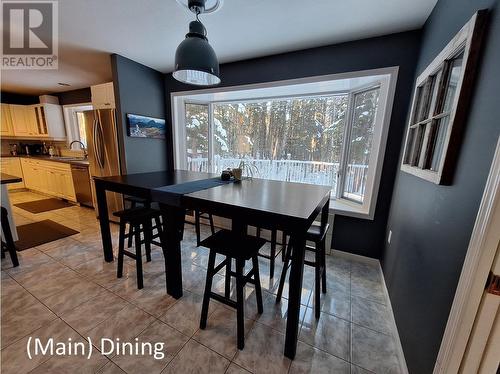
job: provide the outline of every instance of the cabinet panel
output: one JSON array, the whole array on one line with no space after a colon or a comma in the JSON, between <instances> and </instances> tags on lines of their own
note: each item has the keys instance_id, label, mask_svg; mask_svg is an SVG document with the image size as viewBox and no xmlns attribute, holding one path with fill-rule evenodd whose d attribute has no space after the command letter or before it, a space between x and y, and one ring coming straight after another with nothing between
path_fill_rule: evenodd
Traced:
<instances>
[{"instance_id":1,"label":"cabinet panel","mask_svg":"<svg viewBox=\"0 0 500 374\"><path fill-rule=\"evenodd\" d=\"M33 136L32 125L30 122L30 118L27 112L27 107L23 105L17 105L11 104L10 109L12 121L13 131L15 136Z\"/></svg>"},{"instance_id":2,"label":"cabinet panel","mask_svg":"<svg viewBox=\"0 0 500 374\"><path fill-rule=\"evenodd\" d=\"M12 124L12 120L10 110L10 105L8 104L3 104L2 102L1 107L1 121L0 134L4 136L10 136L14 135L14 132Z\"/></svg>"},{"instance_id":3,"label":"cabinet panel","mask_svg":"<svg viewBox=\"0 0 500 374\"><path fill-rule=\"evenodd\" d=\"M15 189L24 188L25 186L24 182L24 178L19 158L15 157L7 157L5 158L1 158L1 168L2 172L11 175L23 178L23 181L16 183L12 183L7 185L8 190Z\"/></svg>"},{"instance_id":4,"label":"cabinet panel","mask_svg":"<svg viewBox=\"0 0 500 374\"><path fill-rule=\"evenodd\" d=\"M113 82L91 86L92 103L95 109L99 109L114 108L115 105Z\"/></svg>"}]
</instances>

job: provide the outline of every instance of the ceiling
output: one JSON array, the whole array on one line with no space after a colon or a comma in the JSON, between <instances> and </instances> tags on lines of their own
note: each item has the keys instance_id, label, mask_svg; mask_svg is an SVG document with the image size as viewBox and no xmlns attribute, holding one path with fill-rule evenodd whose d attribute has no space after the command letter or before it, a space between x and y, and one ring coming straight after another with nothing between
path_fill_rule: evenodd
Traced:
<instances>
[{"instance_id":1,"label":"ceiling","mask_svg":"<svg viewBox=\"0 0 500 374\"><path fill-rule=\"evenodd\" d=\"M6 91L30 94L40 94L81 88L111 80L110 53L116 53L165 73L173 71L175 50L187 31L189 21L193 19L193 15L174 0L59 0L59 68L55 70L3 70L1 78L1 88ZM438 0L317 0L313 1L285 0L227 0L218 12L200 16L208 30L208 38L222 63L376 36L420 28ZM60 87L58 82L68 83L71 87Z\"/></svg>"}]
</instances>

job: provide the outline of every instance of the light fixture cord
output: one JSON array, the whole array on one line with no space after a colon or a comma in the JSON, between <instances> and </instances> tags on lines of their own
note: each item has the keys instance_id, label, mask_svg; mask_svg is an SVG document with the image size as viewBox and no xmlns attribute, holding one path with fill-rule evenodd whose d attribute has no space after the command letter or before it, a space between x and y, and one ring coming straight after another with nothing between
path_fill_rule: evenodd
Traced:
<instances>
[{"instance_id":1,"label":"light fixture cord","mask_svg":"<svg viewBox=\"0 0 500 374\"><path fill-rule=\"evenodd\" d=\"M199 18L199 16L201 12L199 7L196 7L195 13L196 15L196 19L203 27L205 37L207 35L207 31L206 28Z\"/></svg>"}]
</instances>

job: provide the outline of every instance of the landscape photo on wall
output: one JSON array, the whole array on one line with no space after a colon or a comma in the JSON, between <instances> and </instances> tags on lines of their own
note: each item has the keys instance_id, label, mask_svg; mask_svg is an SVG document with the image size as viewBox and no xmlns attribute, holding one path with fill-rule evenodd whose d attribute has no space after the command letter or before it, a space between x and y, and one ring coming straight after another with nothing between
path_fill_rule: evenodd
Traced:
<instances>
[{"instance_id":1,"label":"landscape photo on wall","mask_svg":"<svg viewBox=\"0 0 500 374\"><path fill-rule=\"evenodd\" d=\"M165 139L166 125L165 120L163 119L156 118L133 114L127 113L128 127L128 135L131 137L152 138L161 139Z\"/></svg>"}]
</instances>

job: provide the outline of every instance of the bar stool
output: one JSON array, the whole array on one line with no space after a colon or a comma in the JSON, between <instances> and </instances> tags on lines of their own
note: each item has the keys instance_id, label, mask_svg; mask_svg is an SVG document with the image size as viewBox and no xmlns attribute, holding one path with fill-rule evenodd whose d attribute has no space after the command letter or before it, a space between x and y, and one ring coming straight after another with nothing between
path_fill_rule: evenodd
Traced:
<instances>
[{"instance_id":1,"label":"bar stool","mask_svg":"<svg viewBox=\"0 0 500 374\"><path fill-rule=\"evenodd\" d=\"M10 255L13 266L15 267L19 266L19 263L16 249L12 235L8 218L8 213L7 208L1 207L1 226L3 235L1 243L1 258L5 258L5 252L8 251Z\"/></svg>"},{"instance_id":2,"label":"bar stool","mask_svg":"<svg viewBox=\"0 0 500 374\"><path fill-rule=\"evenodd\" d=\"M117 277L121 278L123 274L123 261L125 255L136 260L137 282L138 289L143 289L143 281L142 260L141 247L144 243L146 254L147 262L151 262L151 258L152 226L152 220L155 220L155 227L159 230L158 235L161 235L161 231L160 212L156 209L141 207L126 209L112 214L120 219L119 226L119 245L118 260ZM125 238L135 237L135 254L125 249ZM130 225L131 229L127 235L125 231L127 223ZM141 240L141 233L144 232L144 240Z\"/></svg>"},{"instance_id":3,"label":"bar stool","mask_svg":"<svg viewBox=\"0 0 500 374\"><path fill-rule=\"evenodd\" d=\"M151 201L147 199L134 196L127 196L123 199L131 204L130 205L129 209L134 209L139 207L151 208ZM158 245L156 246L161 246L160 239L160 235L161 229L159 229L156 224L152 226L153 232L151 238L151 244ZM127 233L128 239L128 247L129 249L132 245L134 234L134 229L132 225L130 225L128 235ZM161 220L164 225L165 220L162 216ZM157 233L154 233L155 228Z\"/></svg>"},{"instance_id":4,"label":"bar stool","mask_svg":"<svg viewBox=\"0 0 500 374\"><path fill-rule=\"evenodd\" d=\"M258 310L259 315L263 312L262 298L262 294L260 282L258 262L258 251L265 244L265 240L251 236L240 237L227 230L221 230L201 242L201 245L210 249L205 289L203 300L200 322L200 329L206 329L209 304L211 298L236 309L237 313L237 346L240 350L244 348L244 301L243 294L246 283L250 283L255 285ZM214 274L226 267L225 290L224 296L211 291ZM232 300L230 296L231 282L231 276L236 277L236 301ZM244 273L245 261L252 259L252 269L245 275ZM216 254L224 255L226 259L216 266L215 265ZM236 262L236 270L234 273L231 268L233 258Z\"/></svg>"},{"instance_id":5,"label":"bar stool","mask_svg":"<svg viewBox=\"0 0 500 374\"><path fill-rule=\"evenodd\" d=\"M270 278L274 278L275 263L275 259L280 252L282 253L282 262L285 258L286 240L286 236L284 232L282 238L282 246L280 250L276 254L277 240L277 229L271 229L271 240L269 241L271 245L270 254L268 255L260 253L259 252L259 256L270 260ZM256 226L256 237L259 238L261 237L261 228Z\"/></svg>"},{"instance_id":6,"label":"bar stool","mask_svg":"<svg viewBox=\"0 0 500 374\"><path fill-rule=\"evenodd\" d=\"M309 241L314 242L315 246L313 247L306 245L306 250L314 252L315 257L314 261L305 260L303 264L314 267L315 271L315 317L320 318L320 300L321 288L323 293L326 293L326 234L329 228L329 224L325 221L320 224L322 225L313 224L306 233L306 240ZM288 269L290 266L290 262L292 255L292 249L291 240L290 240L287 247L285 255L285 263L281 275L276 299L276 303L280 302Z\"/></svg>"}]
</instances>

